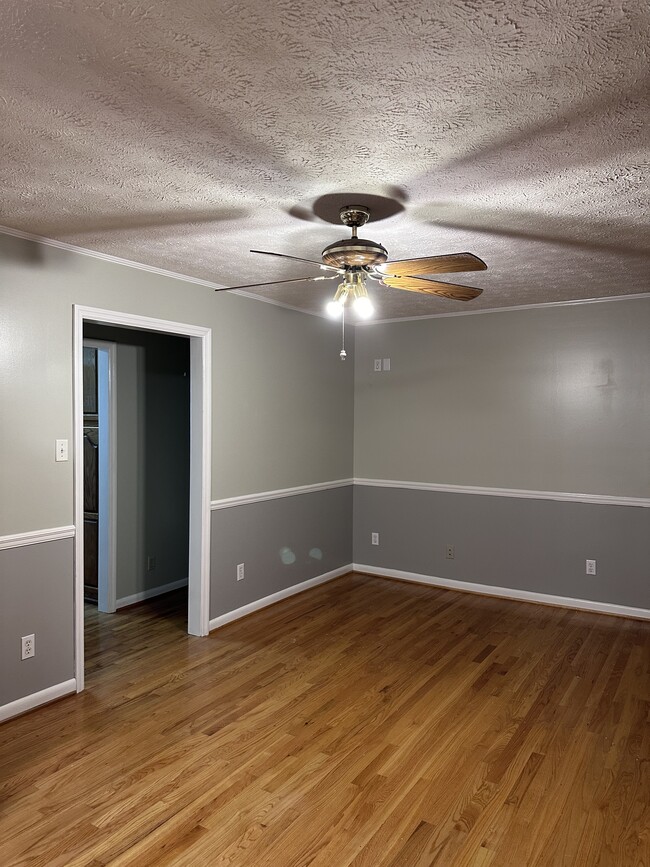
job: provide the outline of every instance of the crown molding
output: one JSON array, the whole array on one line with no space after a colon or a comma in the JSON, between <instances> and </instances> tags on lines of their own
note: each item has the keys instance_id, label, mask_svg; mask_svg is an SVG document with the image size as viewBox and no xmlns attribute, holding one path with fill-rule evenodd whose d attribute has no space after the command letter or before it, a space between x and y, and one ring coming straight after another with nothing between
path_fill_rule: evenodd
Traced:
<instances>
[{"instance_id":1,"label":"crown molding","mask_svg":"<svg viewBox=\"0 0 650 867\"><path fill-rule=\"evenodd\" d=\"M165 269L82 247L66 242L38 235L10 227L0 225L0 233L21 239L30 241L48 246L68 252L86 256L110 263L148 272L153 274L194 284L215 290L228 288L221 284L200 278L187 275ZM232 289L231 294L258 301L324 319L328 319L327 314L307 310L273 299L259 296L242 290Z\"/></svg>"},{"instance_id":2,"label":"crown molding","mask_svg":"<svg viewBox=\"0 0 650 867\"><path fill-rule=\"evenodd\" d=\"M109 254L6 226L0 224L0 233L52 247L65 251L140 270L157 275L190 283L212 289L226 289L223 284L187 275ZM444 313L428 314L418 316L363 320L345 323L350 327L359 327L462 316L509 312L534 309L579 305L650 297L650 292L594 298L538 303ZM324 312L311 311L270 298L233 288L230 293L239 296L330 321L330 317Z\"/></svg>"},{"instance_id":3,"label":"crown molding","mask_svg":"<svg viewBox=\"0 0 650 867\"><path fill-rule=\"evenodd\" d=\"M643 298L650 298L650 292L640 292L640 293L550 302L543 302L520 305L451 312L449 313L429 314L417 316L382 319L370 319L356 322L354 327L359 327L417 321L428 319L435 319L478 315L485 314L515 312L520 311L560 307L577 306L615 301L622 301Z\"/></svg>"}]
</instances>

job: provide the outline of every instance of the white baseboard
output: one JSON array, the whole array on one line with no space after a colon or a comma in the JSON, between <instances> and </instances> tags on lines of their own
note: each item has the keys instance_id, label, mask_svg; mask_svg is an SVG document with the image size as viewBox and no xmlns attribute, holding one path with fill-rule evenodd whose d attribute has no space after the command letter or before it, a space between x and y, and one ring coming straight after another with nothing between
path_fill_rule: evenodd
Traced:
<instances>
[{"instance_id":1,"label":"white baseboard","mask_svg":"<svg viewBox=\"0 0 650 867\"><path fill-rule=\"evenodd\" d=\"M2 722L67 695L76 692L76 681L74 678L67 681L60 683L14 701L0 707L0 722Z\"/></svg>"},{"instance_id":2,"label":"white baseboard","mask_svg":"<svg viewBox=\"0 0 650 867\"><path fill-rule=\"evenodd\" d=\"M138 602L146 600L175 590L188 585L188 579L182 579L180 580L139 592L116 600L116 609L118 609L132 605Z\"/></svg>"},{"instance_id":3,"label":"white baseboard","mask_svg":"<svg viewBox=\"0 0 650 867\"><path fill-rule=\"evenodd\" d=\"M357 572L364 573L379 577L390 578L442 588L484 595L505 598L513 600L588 611L643 620L650 620L650 610L647 609L589 600L578 599L535 592L443 578L398 570L381 568L359 564L353 564L352 569Z\"/></svg>"},{"instance_id":4,"label":"white baseboard","mask_svg":"<svg viewBox=\"0 0 650 867\"><path fill-rule=\"evenodd\" d=\"M352 571L352 566L348 564L275 593L210 620L209 627L211 631L282 600L325 583Z\"/></svg>"}]
</instances>

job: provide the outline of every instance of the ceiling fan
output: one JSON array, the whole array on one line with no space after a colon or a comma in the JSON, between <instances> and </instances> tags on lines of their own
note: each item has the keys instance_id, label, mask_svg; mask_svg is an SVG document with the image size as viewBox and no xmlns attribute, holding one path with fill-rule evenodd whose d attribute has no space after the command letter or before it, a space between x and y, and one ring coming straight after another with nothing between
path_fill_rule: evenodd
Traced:
<instances>
[{"instance_id":1,"label":"ceiling fan","mask_svg":"<svg viewBox=\"0 0 650 867\"><path fill-rule=\"evenodd\" d=\"M346 205L340 209L339 215L343 224L351 228L351 237L337 241L327 246L321 253L322 262L283 254L257 250L251 252L304 262L334 273L315 277L304 277L230 287L214 290L243 289L279 284L343 278L333 298L326 306L328 314L334 317L342 315L348 302L360 318L369 318L374 311L365 283L366 278L378 281L383 285L415 292L442 296L453 300L468 301L480 295L481 289L434 280L425 275L484 270L488 267L481 259L469 252L429 257L389 261L387 249L375 241L359 238L357 232L370 218L370 209L361 205Z\"/></svg>"}]
</instances>

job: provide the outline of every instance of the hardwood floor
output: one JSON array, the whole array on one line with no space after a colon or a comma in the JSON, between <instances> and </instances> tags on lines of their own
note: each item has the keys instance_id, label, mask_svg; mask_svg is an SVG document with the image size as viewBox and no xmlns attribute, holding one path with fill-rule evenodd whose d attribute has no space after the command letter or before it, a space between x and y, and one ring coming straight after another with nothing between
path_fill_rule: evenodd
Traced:
<instances>
[{"instance_id":1,"label":"hardwood floor","mask_svg":"<svg viewBox=\"0 0 650 867\"><path fill-rule=\"evenodd\" d=\"M98 615L88 626L88 690L0 726L0 865L11 865L252 865L256 867L368 867L589 865L650 865L650 623L468 595L351 574L198 639L185 635L185 616L170 598L114 616Z\"/></svg>"}]
</instances>

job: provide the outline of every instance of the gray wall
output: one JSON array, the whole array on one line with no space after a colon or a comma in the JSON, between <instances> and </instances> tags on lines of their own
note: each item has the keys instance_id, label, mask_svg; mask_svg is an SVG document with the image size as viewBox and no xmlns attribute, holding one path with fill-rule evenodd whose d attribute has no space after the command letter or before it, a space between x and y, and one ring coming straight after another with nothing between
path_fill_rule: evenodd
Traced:
<instances>
[{"instance_id":1,"label":"gray wall","mask_svg":"<svg viewBox=\"0 0 650 867\"><path fill-rule=\"evenodd\" d=\"M210 618L216 617L301 582L352 563L352 486L337 488L212 511L212 550ZM246 575L242 581L236 581L236 566L244 562Z\"/></svg>"},{"instance_id":2,"label":"gray wall","mask_svg":"<svg viewBox=\"0 0 650 867\"><path fill-rule=\"evenodd\" d=\"M59 540L0 551L0 706L70 679L74 678L73 649L73 587L72 582L73 538ZM36 634L35 657L22 661L20 636Z\"/></svg>"},{"instance_id":3,"label":"gray wall","mask_svg":"<svg viewBox=\"0 0 650 867\"><path fill-rule=\"evenodd\" d=\"M536 490L592 493L639 497L650 497L650 298L602 303L461 316L361 327L356 329L355 440L355 477ZM391 357L391 372L373 373L373 358Z\"/></svg>"},{"instance_id":4,"label":"gray wall","mask_svg":"<svg viewBox=\"0 0 650 867\"><path fill-rule=\"evenodd\" d=\"M354 563L423 575L573 598L650 609L650 509L645 508L375 487L356 485L354 493ZM585 575L585 559L597 560L597 576ZM380 546L371 545L371 532L379 532ZM454 546L454 559L446 559L446 545Z\"/></svg>"},{"instance_id":5,"label":"gray wall","mask_svg":"<svg viewBox=\"0 0 650 867\"><path fill-rule=\"evenodd\" d=\"M84 336L116 342L117 452L117 600L187 578L189 549L189 342L187 338L88 324L84 329ZM147 570L147 559L155 556L155 568Z\"/></svg>"},{"instance_id":6,"label":"gray wall","mask_svg":"<svg viewBox=\"0 0 650 867\"><path fill-rule=\"evenodd\" d=\"M73 303L210 327L213 335L213 398L212 499L222 498L352 477L353 366L339 361L339 331L326 320L197 285L3 235L0 241L0 442L4 459L0 462L0 536L70 525L73 521L73 462L54 463L54 439L72 439L72 349ZM50 585L44 590L46 579L32 564L46 544L14 548L4 556L0 578L7 627L3 632L7 655L0 660L1 696L16 698L73 676L72 588L73 582L71 558L56 581L57 605L50 604ZM5 663L18 648L27 623L46 621L48 626L37 626L37 656L30 663L31 678L22 678L27 662L14 669ZM58 659L65 664L53 669L39 637L44 629L58 637ZM261 577L257 592L265 597L278 586L274 576L267 585ZM312 572L292 570L290 580L305 580ZM278 539L267 541L279 550L286 538L284 530ZM218 548L213 554L213 570L221 568ZM219 599L219 578L212 575L212 589ZM314 522L321 516L321 506L314 501ZM224 580L230 580L230 568L223 567Z\"/></svg>"},{"instance_id":7,"label":"gray wall","mask_svg":"<svg viewBox=\"0 0 650 867\"><path fill-rule=\"evenodd\" d=\"M645 498L650 497L650 298L385 324L356 329L355 478ZM443 492L355 486L354 531L354 563L462 581L650 609L650 508ZM373 358L391 357L391 372L373 373ZM585 559L597 559L597 577L585 576ZM370 532L380 532L380 547L370 545ZM447 544L455 545L455 560L444 558Z\"/></svg>"},{"instance_id":8,"label":"gray wall","mask_svg":"<svg viewBox=\"0 0 650 867\"><path fill-rule=\"evenodd\" d=\"M54 438L72 438L72 305L76 303L211 327L213 331L213 499L352 477L647 497L650 493L650 300L641 299L583 306L489 314L360 327L350 347L356 362L356 403L352 365L338 359L339 332L328 321L177 280L0 235L0 447L0 536L73 523L72 463L54 463ZM457 545L454 578L638 605L648 604L647 510L519 500L462 495L463 507L451 505L456 494L397 497L377 490L356 499L355 561L411 571L440 572L440 543ZM214 616L349 562L349 492L335 490L213 512L212 612ZM0 696L15 698L72 676L72 562L63 558L54 569L56 579L46 577L49 543L4 551L0 581L5 621ZM9 664L29 623L37 622L36 632L58 637L55 658L38 652L28 678ZM599 558L599 579L585 584L582 560ZM392 371L374 375L372 358L391 356ZM382 532L381 548L367 551L368 528ZM236 586L234 566L247 562L247 578ZM283 564L279 551L291 548L298 564ZM308 554L315 546L324 552L321 561Z\"/></svg>"},{"instance_id":9,"label":"gray wall","mask_svg":"<svg viewBox=\"0 0 650 867\"><path fill-rule=\"evenodd\" d=\"M145 458L146 450L145 439L146 425L145 350L143 346L119 345L116 354L116 529L116 599L136 593L146 556L144 531L146 510L145 491Z\"/></svg>"},{"instance_id":10,"label":"gray wall","mask_svg":"<svg viewBox=\"0 0 650 867\"><path fill-rule=\"evenodd\" d=\"M351 477L352 467L353 371L351 363L342 364L338 357L340 333L330 321L204 287L4 235L0 237L0 392L1 401L0 442L4 450L0 470L0 535L72 524L73 516L72 462L54 463L54 439L72 437L72 307L74 303L210 327L213 331L213 499Z\"/></svg>"}]
</instances>

